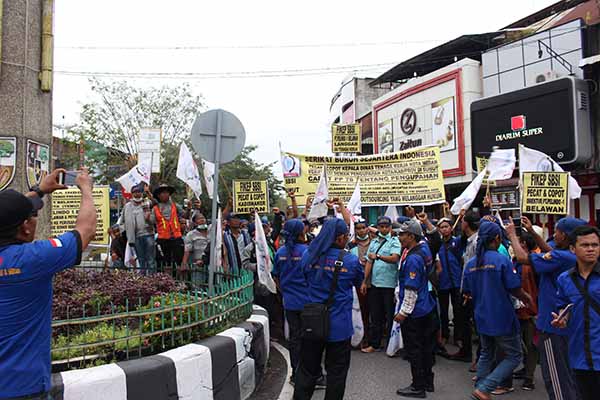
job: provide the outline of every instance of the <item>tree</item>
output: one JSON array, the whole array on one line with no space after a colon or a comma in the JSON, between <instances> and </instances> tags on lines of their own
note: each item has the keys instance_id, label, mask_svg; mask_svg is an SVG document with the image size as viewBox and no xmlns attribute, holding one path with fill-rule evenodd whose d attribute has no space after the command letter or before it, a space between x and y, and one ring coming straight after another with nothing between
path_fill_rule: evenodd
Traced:
<instances>
[{"instance_id":1,"label":"tree","mask_svg":"<svg viewBox=\"0 0 600 400\"><path fill-rule=\"evenodd\" d=\"M125 82L108 82L92 79L89 84L98 101L83 104L80 116L80 122L69 130L68 136L71 140L78 141L83 138L86 144L86 164L93 165L103 183L113 181L120 169L111 168L115 163L122 165L126 170L137 164L138 145L138 135L142 127L162 127L161 173L152 177L158 182L164 182L178 186L175 176L177 165L179 143L189 136L192 125L197 115L205 109L202 97L193 94L189 85L142 88L131 86ZM107 152L90 151L94 145L100 144Z\"/></svg>"}]
</instances>

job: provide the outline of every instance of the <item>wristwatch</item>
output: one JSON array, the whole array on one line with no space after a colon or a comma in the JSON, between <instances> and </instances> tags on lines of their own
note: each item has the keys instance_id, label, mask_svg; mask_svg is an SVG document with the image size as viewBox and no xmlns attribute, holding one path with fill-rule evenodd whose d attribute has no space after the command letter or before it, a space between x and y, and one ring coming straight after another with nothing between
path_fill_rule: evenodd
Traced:
<instances>
[{"instance_id":1,"label":"wristwatch","mask_svg":"<svg viewBox=\"0 0 600 400\"><path fill-rule=\"evenodd\" d=\"M376 254L376 260L380 260L381 259L379 254Z\"/></svg>"},{"instance_id":2,"label":"wristwatch","mask_svg":"<svg viewBox=\"0 0 600 400\"><path fill-rule=\"evenodd\" d=\"M39 185L35 184L37 185L33 185L30 189L30 191L35 192L41 200L44 197L45 193L40 189Z\"/></svg>"}]
</instances>

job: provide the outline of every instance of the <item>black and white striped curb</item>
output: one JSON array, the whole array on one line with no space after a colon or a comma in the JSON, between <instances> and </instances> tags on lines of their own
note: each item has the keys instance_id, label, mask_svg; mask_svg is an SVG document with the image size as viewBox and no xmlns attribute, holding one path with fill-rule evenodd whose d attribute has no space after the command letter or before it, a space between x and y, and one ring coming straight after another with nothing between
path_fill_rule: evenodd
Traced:
<instances>
[{"instance_id":1,"label":"black and white striped curb","mask_svg":"<svg viewBox=\"0 0 600 400\"><path fill-rule=\"evenodd\" d=\"M53 374L52 379L52 393L54 400L178 400L245 400L251 395L263 376L269 355L269 341L270 337L268 315L264 309L253 305L253 314L243 323L197 343L190 344L153 356L107 365Z\"/></svg>"}]
</instances>

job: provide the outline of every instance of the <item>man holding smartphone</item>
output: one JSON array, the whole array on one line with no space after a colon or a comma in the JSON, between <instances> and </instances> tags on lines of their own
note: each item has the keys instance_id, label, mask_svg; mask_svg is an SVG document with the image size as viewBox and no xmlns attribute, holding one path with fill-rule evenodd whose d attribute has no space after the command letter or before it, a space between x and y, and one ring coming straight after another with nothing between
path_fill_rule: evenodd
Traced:
<instances>
[{"instance_id":1,"label":"man holding smartphone","mask_svg":"<svg viewBox=\"0 0 600 400\"><path fill-rule=\"evenodd\" d=\"M0 314L0 398L47 399L51 384L51 346L52 281L55 274L80 262L83 251L96 234L96 210L92 195L93 181L84 168L76 178L76 183L81 191L81 203L74 229L55 238L34 241L37 224L37 211L43 207L42 197L67 187L59 183L58 176L62 169L57 169L45 177L25 195L11 189L0 192L0 306L3 310Z\"/></svg>"},{"instance_id":2,"label":"man holding smartphone","mask_svg":"<svg viewBox=\"0 0 600 400\"><path fill-rule=\"evenodd\" d=\"M568 328L569 336L569 363L575 374L576 383L583 400L597 399L600 392L600 264L597 260L600 256L600 232L597 228L590 226L583 226L575 229L571 235L571 241L570 250L575 254L577 262L575 267L560 275L557 281L558 293L557 307L562 310L560 314L552 313L552 326L563 329Z\"/></svg>"}]
</instances>

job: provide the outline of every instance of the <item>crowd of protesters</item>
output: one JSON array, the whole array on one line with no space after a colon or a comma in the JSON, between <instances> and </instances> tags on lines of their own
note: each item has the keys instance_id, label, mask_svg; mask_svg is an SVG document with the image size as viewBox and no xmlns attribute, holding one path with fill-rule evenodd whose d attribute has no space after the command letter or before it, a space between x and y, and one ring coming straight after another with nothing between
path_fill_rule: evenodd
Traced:
<instances>
[{"instance_id":1,"label":"crowd of protesters","mask_svg":"<svg viewBox=\"0 0 600 400\"><path fill-rule=\"evenodd\" d=\"M338 198L327 202L329 215L310 219L310 198L301 213L291 192L291 205L285 212L274 208L272 219L245 217L232 213L230 203L223 212L221 268L232 274L244 269L254 272L254 301L269 311L273 337L288 339L295 399L310 399L316 387L326 388L325 399L343 399L352 350L354 296L360 305L360 318L367 330L355 349L369 355L387 348L394 324L400 324L403 348L397 353L409 362L412 381L397 390L399 396L422 398L435 391L434 367L437 356L464 363L466 371L474 373L472 399L483 400L514 391L513 380L522 380L522 390L535 390L534 372L539 364L549 399L594 399L600 389L600 231L579 219L567 216L556 221L552 238L545 239L540 228L523 215L519 224L485 208L462 211L457 217L449 214L447 205L429 213L406 207L401 217L380 216L372 223L350 213ZM25 195L9 190L0 193L0 304L6 312L0 316L0 360L4 374L0 374L0 397L15 397L47 393L50 383L49 343L50 331L51 280L54 273L78 263L83 251L95 233L95 215L91 194L92 181L85 171L76 179L82 193L82 203L75 230L54 239L33 242L42 196L65 187L57 183L58 169ZM188 201L182 207L171 199L175 188L161 184L152 191L145 184L132 188L132 198L124 207L119 223L111 228L110 267L135 268L145 271L169 271L176 275L210 263L210 223L202 212L200 201ZM258 224L263 227L278 293L272 293L259 278L255 232ZM324 337L317 339L308 334L306 311L309 305L326 304L327 328ZM20 375L15 363L29 366L32 374ZM16 347L32 349L25 362ZM457 350L449 353L446 345L453 344Z\"/></svg>"}]
</instances>

